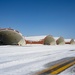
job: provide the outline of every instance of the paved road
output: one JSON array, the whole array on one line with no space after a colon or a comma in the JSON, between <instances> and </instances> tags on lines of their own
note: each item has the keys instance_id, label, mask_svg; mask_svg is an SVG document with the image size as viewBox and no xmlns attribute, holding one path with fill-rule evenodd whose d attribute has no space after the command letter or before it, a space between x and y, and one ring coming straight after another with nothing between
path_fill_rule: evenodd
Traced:
<instances>
[{"instance_id":1,"label":"paved road","mask_svg":"<svg viewBox=\"0 0 75 75\"><path fill-rule=\"evenodd\" d=\"M68 58L64 58L50 63L48 63L48 66L49 68L43 70L35 74L36 75L56 75L68 68L74 65L75 63L75 57L66 57ZM49 65L50 65L50 66L49 67Z\"/></svg>"},{"instance_id":2,"label":"paved road","mask_svg":"<svg viewBox=\"0 0 75 75\"><path fill-rule=\"evenodd\" d=\"M75 47L73 46L64 46L66 47L62 46L28 46L24 47L10 46L0 46L0 75L33 75L37 73L39 73L45 69L50 69L51 66L55 68L52 68L53 71L50 73L53 73L58 70L58 74L59 72L59 68L61 68L61 72L60 70L61 73L65 68L63 70L63 65L69 65L65 67L67 68L73 65L74 63L75 51ZM49 72L52 70L48 70ZM61 64L58 64L59 63ZM57 65L54 65L55 64Z\"/></svg>"}]
</instances>

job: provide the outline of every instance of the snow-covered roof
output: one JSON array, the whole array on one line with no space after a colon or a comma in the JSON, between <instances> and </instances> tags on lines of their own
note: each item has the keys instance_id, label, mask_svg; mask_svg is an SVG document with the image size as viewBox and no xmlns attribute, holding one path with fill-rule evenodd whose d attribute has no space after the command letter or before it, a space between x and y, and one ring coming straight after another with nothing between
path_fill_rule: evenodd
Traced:
<instances>
[{"instance_id":1,"label":"snow-covered roof","mask_svg":"<svg viewBox=\"0 0 75 75\"><path fill-rule=\"evenodd\" d=\"M64 38L65 42L70 42L72 40L70 39L65 39Z\"/></svg>"},{"instance_id":2,"label":"snow-covered roof","mask_svg":"<svg viewBox=\"0 0 75 75\"><path fill-rule=\"evenodd\" d=\"M39 41L45 38L47 35L42 35L44 36L31 36L25 37L26 40L37 41Z\"/></svg>"}]
</instances>

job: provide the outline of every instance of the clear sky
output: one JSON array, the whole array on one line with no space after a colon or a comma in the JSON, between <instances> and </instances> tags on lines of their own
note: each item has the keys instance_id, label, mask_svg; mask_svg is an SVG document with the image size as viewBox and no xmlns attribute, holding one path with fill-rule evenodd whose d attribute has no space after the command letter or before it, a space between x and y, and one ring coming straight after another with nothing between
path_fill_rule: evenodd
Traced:
<instances>
[{"instance_id":1,"label":"clear sky","mask_svg":"<svg viewBox=\"0 0 75 75\"><path fill-rule=\"evenodd\" d=\"M8 27L15 29L15 30L19 30L24 36L39 35L48 35L59 36L63 36L65 38L74 38L75 40L75 0L0 0L0 27L3 28L10 28Z\"/></svg>"}]
</instances>

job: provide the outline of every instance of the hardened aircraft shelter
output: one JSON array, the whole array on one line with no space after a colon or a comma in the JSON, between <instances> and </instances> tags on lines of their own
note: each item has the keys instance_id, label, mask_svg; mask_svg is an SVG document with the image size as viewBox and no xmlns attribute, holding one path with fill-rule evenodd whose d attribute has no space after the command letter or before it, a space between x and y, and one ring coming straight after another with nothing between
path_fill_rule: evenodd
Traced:
<instances>
[{"instance_id":1,"label":"hardened aircraft shelter","mask_svg":"<svg viewBox=\"0 0 75 75\"><path fill-rule=\"evenodd\" d=\"M44 44L47 45L56 45L56 42L54 38L52 38L54 37L49 35L45 37L44 40Z\"/></svg>"},{"instance_id":2,"label":"hardened aircraft shelter","mask_svg":"<svg viewBox=\"0 0 75 75\"><path fill-rule=\"evenodd\" d=\"M65 41L63 37L54 37L55 41L56 39L56 44L59 45L64 45L65 43Z\"/></svg>"},{"instance_id":3,"label":"hardened aircraft shelter","mask_svg":"<svg viewBox=\"0 0 75 75\"><path fill-rule=\"evenodd\" d=\"M5 29L0 29L0 45L18 45L25 46L26 43L24 37L23 38L22 34L15 30L8 28L3 28Z\"/></svg>"},{"instance_id":4,"label":"hardened aircraft shelter","mask_svg":"<svg viewBox=\"0 0 75 75\"><path fill-rule=\"evenodd\" d=\"M52 35L38 36L32 36L26 37L22 36L22 35L19 31L9 28L1 28L0 31L0 45L14 45L25 46L27 44L36 44L49 45L59 45L70 44L74 45L75 43L74 39L66 39L65 38L65 41L63 37L53 37Z\"/></svg>"}]
</instances>

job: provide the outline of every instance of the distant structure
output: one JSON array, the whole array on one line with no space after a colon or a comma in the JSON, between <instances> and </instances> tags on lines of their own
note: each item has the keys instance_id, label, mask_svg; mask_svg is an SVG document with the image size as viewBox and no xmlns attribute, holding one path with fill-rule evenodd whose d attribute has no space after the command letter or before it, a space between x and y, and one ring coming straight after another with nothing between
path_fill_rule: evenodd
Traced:
<instances>
[{"instance_id":1,"label":"distant structure","mask_svg":"<svg viewBox=\"0 0 75 75\"><path fill-rule=\"evenodd\" d=\"M44 40L44 45L56 45L56 42L54 38L52 38L54 37L49 35L45 37Z\"/></svg>"},{"instance_id":2,"label":"distant structure","mask_svg":"<svg viewBox=\"0 0 75 75\"><path fill-rule=\"evenodd\" d=\"M26 44L38 44L51 45L63 45L68 44L75 45L75 43L74 39L65 39L62 37L54 37L50 35L45 35L47 36L33 36L25 37Z\"/></svg>"},{"instance_id":3,"label":"distant structure","mask_svg":"<svg viewBox=\"0 0 75 75\"><path fill-rule=\"evenodd\" d=\"M64 38L62 37L54 37L56 41L56 44L59 45L64 45L65 43Z\"/></svg>"},{"instance_id":4,"label":"distant structure","mask_svg":"<svg viewBox=\"0 0 75 75\"><path fill-rule=\"evenodd\" d=\"M0 28L0 45L18 45L25 46L26 43L24 38L20 32L16 30L9 28L2 28L4 29Z\"/></svg>"},{"instance_id":5,"label":"distant structure","mask_svg":"<svg viewBox=\"0 0 75 75\"><path fill-rule=\"evenodd\" d=\"M38 44L51 45L56 45L56 41L55 40L51 35L46 35L48 36L35 36L29 37L25 37L26 41L26 44Z\"/></svg>"},{"instance_id":6,"label":"distant structure","mask_svg":"<svg viewBox=\"0 0 75 75\"><path fill-rule=\"evenodd\" d=\"M69 44L74 45L75 43L74 39L65 39L65 44Z\"/></svg>"},{"instance_id":7,"label":"distant structure","mask_svg":"<svg viewBox=\"0 0 75 75\"><path fill-rule=\"evenodd\" d=\"M25 46L27 44L36 44L49 45L63 45L68 44L75 45L75 43L74 39L65 39L62 37L53 37L52 35L38 36L34 36L24 37L19 31L9 28L0 28L0 45L14 45Z\"/></svg>"}]
</instances>

